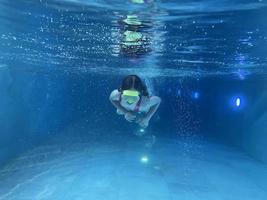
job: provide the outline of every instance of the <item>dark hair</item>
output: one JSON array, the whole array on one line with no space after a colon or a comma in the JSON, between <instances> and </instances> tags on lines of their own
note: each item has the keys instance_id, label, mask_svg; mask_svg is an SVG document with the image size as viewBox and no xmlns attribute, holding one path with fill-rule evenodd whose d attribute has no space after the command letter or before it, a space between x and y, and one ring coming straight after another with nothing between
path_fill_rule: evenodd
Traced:
<instances>
[{"instance_id":1,"label":"dark hair","mask_svg":"<svg viewBox=\"0 0 267 200\"><path fill-rule=\"evenodd\" d=\"M121 92L124 90L134 89L138 91L143 96L149 96L149 93L148 93L146 85L142 82L141 78L136 75L129 75L125 77L122 82L121 87L118 89L120 93Z\"/></svg>"}]
</instances>

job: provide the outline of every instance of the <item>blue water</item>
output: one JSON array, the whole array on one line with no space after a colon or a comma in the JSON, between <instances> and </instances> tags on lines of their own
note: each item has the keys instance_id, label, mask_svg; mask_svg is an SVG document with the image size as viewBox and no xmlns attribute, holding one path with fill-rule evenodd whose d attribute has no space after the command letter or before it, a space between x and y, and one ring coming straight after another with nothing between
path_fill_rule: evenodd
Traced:
<instances>
[{"instance_id":1,"label":"blue water","mask_svg":"<svg viewBox=\"0 0 267 200\"><path fill-rule=\"evenodd\" d=\"M90 199L107 200L233 200L265 200L267 196L267 66L267 1L237 0L157 1L153 0L137 3L133 1L105 0L18 0L14 1L0 0L0 200L40 200ZM162 102L141 137L139 127L126 121L122 116L116 114L116 110L109 101L110 92L119 87L123 78L130 74L138 74L148 87L149 92L160 97ZM142 41L140 46L123 49L127 30L142 35ZM136 16L141 25L135 26L127 24L123 21L132 14ZM146 135L154 135L156 139L153 145Z\"/></svg>"}]
</instances>

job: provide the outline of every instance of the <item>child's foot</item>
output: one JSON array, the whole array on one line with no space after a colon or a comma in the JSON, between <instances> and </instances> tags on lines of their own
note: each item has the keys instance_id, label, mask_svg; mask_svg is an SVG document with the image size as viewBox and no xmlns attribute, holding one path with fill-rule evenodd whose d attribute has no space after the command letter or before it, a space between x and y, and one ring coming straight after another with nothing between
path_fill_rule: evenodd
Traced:
<instances>
[{"instance_id":1,"label":"child's foot","mask_svg":"<svg viewBox=\"0 0 267 200\"><path fill-rule=\"evenodd\" d=\"M145 142L145 146L148 148L150 148L155 144L156 140L156 136L152 135L148 136L144 139L147 140Z\"/></svg>"}]
</instances>

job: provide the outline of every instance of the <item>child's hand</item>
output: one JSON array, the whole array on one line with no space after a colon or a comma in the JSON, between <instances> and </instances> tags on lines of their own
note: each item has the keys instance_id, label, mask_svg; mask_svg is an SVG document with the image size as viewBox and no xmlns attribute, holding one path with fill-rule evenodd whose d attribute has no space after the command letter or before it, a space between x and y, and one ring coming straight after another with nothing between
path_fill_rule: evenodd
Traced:
<instances>
[{"instance_id":1,"label":"child's hand","mask_svg":"<svg viewBox=\"0 0 267 200\"><path fill-rule=\"evenodd\" d=\"M125 119L130 122L131 122L137 117L135 115L130 112L127 112L125 115Z\"/></svg>"},{"instance_id":2,"label":"child's hand","mask_svg":"<svg viewBox=\"0 0 267 200\"><path fill-rule=\"evenodd\" d=\"M140 123L139 124L142 128L146 128L148 126L149 120L150 119L144 118L138 118L140 119L136 120L136 123Z\"/></svg>"}]
</instances>

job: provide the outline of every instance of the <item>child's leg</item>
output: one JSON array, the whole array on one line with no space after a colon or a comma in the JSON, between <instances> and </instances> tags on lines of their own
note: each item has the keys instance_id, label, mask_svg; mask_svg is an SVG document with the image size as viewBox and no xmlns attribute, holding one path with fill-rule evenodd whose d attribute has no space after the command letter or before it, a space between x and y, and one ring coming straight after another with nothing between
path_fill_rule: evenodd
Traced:
<instances>
[{"instance_id":1,"label":"child's leg","mask_svg":"<svg viewBox=\"0 0 267 200\"><path fill-rule=\"evenodd\" d=\"M117 109L117 114L122 115L124 114L121 110Z\"/></svg>"}]
</instances>

